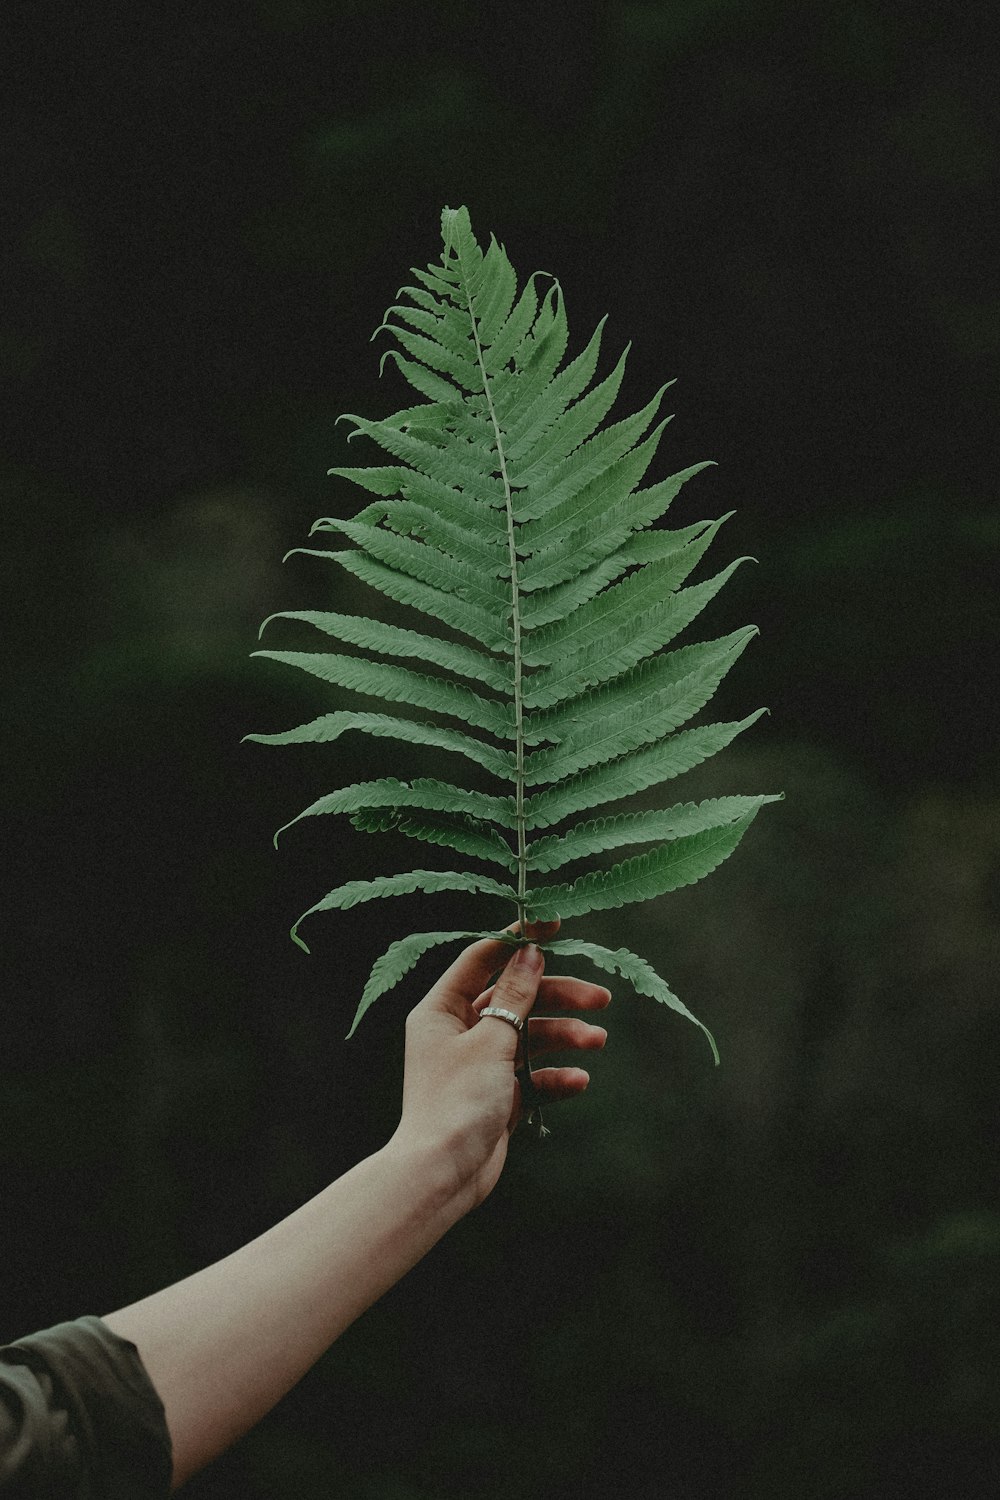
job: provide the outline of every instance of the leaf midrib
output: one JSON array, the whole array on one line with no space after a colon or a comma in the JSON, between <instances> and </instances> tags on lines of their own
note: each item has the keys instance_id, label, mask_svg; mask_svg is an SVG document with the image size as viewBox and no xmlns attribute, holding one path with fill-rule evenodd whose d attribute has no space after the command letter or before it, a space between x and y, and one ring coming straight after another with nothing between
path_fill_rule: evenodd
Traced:
<instances>
[{"instance_id":1,"label":"leaf midrib","mask_svg":"<svg viewBox=\"0 0 1000 1500\"><path fill-rule=\"evenodd\" d=\"M511 488L502 437L493 401L490 378L487 372L469 288L470 280L459 246L457 251L463 291L475 343L477 359L493 432L504 491L509 550L513 639L513 686L515 729L515 811L517 842L517 903L520 931L524 933L526 922L525 896L527 888L527 848L525 830L526 820L524 790L524 738L522 688L521 629L515 528Z\"/></svg>"}]
</instances>

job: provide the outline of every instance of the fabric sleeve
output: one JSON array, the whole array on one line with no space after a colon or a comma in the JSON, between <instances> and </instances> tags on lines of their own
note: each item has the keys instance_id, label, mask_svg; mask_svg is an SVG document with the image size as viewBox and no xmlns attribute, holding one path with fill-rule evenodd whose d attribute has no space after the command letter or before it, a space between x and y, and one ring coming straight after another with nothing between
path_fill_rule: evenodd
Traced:
<instances>
[{"instance_id":1,"label":"fabric sleeve","mask_svg":"<svg viewBox=\"0 0 1000 1500\"><path fill-rule=\"evenodd\" d=\"M0 1348L0 1494L4 1500L49 1500L160 1500L169 1494L172 1474L171 1443L162 1404L133 1343L115 1335L99 1317L88 1316L32 1334Z\"/></svg>"}]
</instances>

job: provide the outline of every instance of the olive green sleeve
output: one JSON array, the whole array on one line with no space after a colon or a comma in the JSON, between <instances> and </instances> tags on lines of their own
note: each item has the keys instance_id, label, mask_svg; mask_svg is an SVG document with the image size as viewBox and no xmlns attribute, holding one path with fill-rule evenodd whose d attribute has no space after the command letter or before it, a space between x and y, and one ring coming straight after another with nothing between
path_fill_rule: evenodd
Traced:
<instances>
[{"instance_id":1,"label":"olive green sleeve","mask_svg":"<svg viewBox=\"0 0 1000 1500\"><path fill-rule=\"evenodd\" d=\"M113 1333L98 1317L88 1316L32 1334L0 1348L0 1495L5 1500L37 1500L54 1495L67 1500L160 1500L169 1494L172 1471L171 1446L163 1406L133 1344Z\"/></svg>"}]
</instances>

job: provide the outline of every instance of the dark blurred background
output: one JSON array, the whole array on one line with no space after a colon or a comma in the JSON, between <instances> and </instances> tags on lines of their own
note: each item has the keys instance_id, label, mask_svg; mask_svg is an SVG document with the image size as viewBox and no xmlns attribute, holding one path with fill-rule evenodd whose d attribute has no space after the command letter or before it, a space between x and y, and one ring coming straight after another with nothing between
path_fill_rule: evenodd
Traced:
<instances>
[{"instance_id":1,"label":"dark blurred background","mask_svg":"<svg viewBox=\"0 0 1000 1500\"><path fill-rule=\"evenodd\" d=\"M291 920L340 881L451 857L322 819L270 844L272 832L325 790L383 771L442 773L433 756L352 735L332 747L275 749L239 742L353 700L251 655L263 616L287 608L381 609L381 599L312 558L281 559L318 516L362 501L326 468L382 459L347 440L340 412L387 415L412 397L369 336L411 267L439 258L441 206L467 204L481 240L494 230L519 270L560 276L575 354L607 312L602 374L632 339L619 417L677 376L653 479L713 457L672 508L671 525L735 510L701 572L753 555L689 634L699 640L753 621L762 631L711 705L713 719L772 710L726 753L647 802L784 790L716 876L675 896L563 927L647 955L719 1039L717 1071L697 1030L615 981L609 1044L583 1100L551 1112L549 1141L518 1140L495 1195L340 1341L260 1428L190 1487L199 1498L351 1495L357 1500L601 1496L839 1500L999 1495L1000 1221L990 1123L996 1112L1000 799L994 714L998 521L994 491L999 302L986 220L998 186L992 6L733 0L558 6L296 1L72 8L43 1L5 7L2 34L4 489L5 950L0 1052L1 1338L126 1303L237 1247L386 1140L398 1119L403 1018L453 952L433 954L343 1042L371 961L405 930L511 919L489 900L414 896L310 920L308 959L287 940ZM279 623L269 645L319 645Z\"/></svg>"}]
</instances>

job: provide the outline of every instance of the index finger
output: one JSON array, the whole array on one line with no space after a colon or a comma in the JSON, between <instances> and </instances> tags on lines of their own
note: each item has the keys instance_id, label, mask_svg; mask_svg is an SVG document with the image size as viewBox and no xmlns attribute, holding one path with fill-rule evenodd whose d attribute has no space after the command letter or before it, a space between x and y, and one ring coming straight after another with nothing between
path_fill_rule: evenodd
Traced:
<instances>
[{"instance_id":1,"label":"index finger","mask_svg":"<svg viewBox=\"0 0 1000 1500\"><path fill-rule=\"evenodd\" d=\"M431 989L430 994L437 1002L469 1024L472 1001L486 989L493 977L506 966L516 949L496 939L480 939L462 951ZM558 918L551 921L526 924L526 936L533 941L541 943L555 936L561 923ZM520 923L516 921L504 929L513 934L520 933Z\"/></svg>"}]
</instances>

